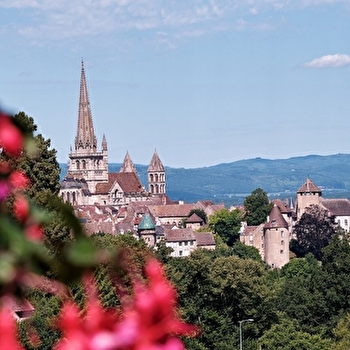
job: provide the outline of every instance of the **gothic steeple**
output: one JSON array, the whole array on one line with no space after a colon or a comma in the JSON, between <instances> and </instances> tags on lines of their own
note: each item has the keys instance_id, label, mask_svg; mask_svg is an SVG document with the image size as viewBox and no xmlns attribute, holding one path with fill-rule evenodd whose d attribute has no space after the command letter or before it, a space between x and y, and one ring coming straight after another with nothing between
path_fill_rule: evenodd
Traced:
<instances>
[{"instance_id":1,"label":"gothic steeple","mask_svg":"<svg viewBox=\"0 0 350 350\"><path fill-rule=\"evenodd\" d=\"M127 150L127 152L124 159L123 163L121 167L120 172L124 173L128 173L132 172L135 173L137 172L134 164L128 152Z\"/></svg>"},{"instance_id":2,"label":"gothic steeple","mask_svg":"<svg viewBox=\"0 0 350 350\"><path fill-rule=\"evenodd\" d=\"M75 139L75 148L76 152L80 152L84 153L97 151L97 140L94 132L93 123L89 100L87 87L84 67L83 60L82 62L81 73L80 88L79 107L78 114L78 118L77 135Z\"/></svg>"}]
</instances>

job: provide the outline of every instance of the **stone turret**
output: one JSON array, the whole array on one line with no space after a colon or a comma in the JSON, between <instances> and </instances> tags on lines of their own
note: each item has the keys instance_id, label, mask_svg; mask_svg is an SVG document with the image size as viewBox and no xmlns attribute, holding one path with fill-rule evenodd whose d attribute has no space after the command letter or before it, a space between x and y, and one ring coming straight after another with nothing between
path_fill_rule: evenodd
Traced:
<instances>
[{"instance_id":1,"label":"stone turret","mask_svg":"<svg viewBox=\"0 0 350 350\"><path fill-rule=\"evenodd\" d=\"M167 193L166 192L165 169L158 155L156 150L155 150L148 168L148 178L149 192L154 195L163 194Z\"/></svg>"},{"instance_id":2,"label":"stone turret","mask_svg":"<svg viewBox=\"0 0 350 350\"><path fill-rule=\"evenodd\" d=\"M267 222L264 227L264 257L265 261L270 267L275 268L280 268L289 262L289 235L288 224L284 218L277 205L275 204L271 211Z\"/></svg>"}]
</instances>

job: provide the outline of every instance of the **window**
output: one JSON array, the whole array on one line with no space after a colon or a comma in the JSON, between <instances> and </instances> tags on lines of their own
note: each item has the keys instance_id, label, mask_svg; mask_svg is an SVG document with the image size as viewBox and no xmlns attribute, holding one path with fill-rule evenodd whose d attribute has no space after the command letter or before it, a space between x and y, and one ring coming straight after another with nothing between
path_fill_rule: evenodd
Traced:
<instances>
[{"instance_id":1,"label":"window","mask_svg":"<svg viewBox=\"0 0 350 350\"><path fill-rule=\"evenodd\" d=\"M180 246L182 246L182 242L180 240L179 245Z\"/></svg>"},{"instance_id":2,"label":"window","mask_svg":"<svg viewBox=\"0 0 350 350\"><path fill-rule=\"evenodd\" d=\"M188 244L188 241L185 241L185 246L189 245Z\"/></svg>"},{"instance_id":3,"label":"window","mask_svg":"<svg viewBox=\"0 0 350 350\"><path fill-rule=\"evenodd\" d=\"M281 231L281 237L284 237L284 231Z\"/></svg>"},{"instance_id":4,"label":"window","mask_svg":"<svg viewBox=\"0 0 350 350\"><path fill-rule=\"evenodd\" d=\"M253 235L250 235L249 238L250 241L253 241Z\"/></svg>"},{"instance_id":5,"label":"window","mask_svg":"<svg viewBox=\"0 0 350 350\"><path fill-rule=\"evenodd\" d=\"M182 256L183 254L183 252L181 251L179 251L179 256Z\"/></svg>"},{"instance_id":6,"label":"window","mask_svg":"<svg viewBox=\"0 0 350 350\"><path fill-rule=\"evenodd\" d=\"M283 254L284 252L284 250L280 250L280 254Z\"/></svg>"},{"instance_id":7,"label":"window","mask_svg":"<svg viewBox=\"0 0 350 350\"><path fill-rule=\"evenodd\" d=\"M345 226L349 225L348 224L348 220L346 218L344 221Z\"/></svg>"},{"instance_id":8,"label":"window","mask_svg":"<svg viewBox=\"0 0 350 350\"><path fill-rule=\"evenodd\" d=\"M281 244L283 247L284 243L284 240L281 240Z\"/></svg>"},{"instance_id":9,"label":"window","mask_svg":"<svg viewBox=\"0 0 350 350\"><path fill-rule=\"evenodd\" d=\"M190 245L193 246L193 241L192 242L191 240Z\"/></svg>"}]
</instances>

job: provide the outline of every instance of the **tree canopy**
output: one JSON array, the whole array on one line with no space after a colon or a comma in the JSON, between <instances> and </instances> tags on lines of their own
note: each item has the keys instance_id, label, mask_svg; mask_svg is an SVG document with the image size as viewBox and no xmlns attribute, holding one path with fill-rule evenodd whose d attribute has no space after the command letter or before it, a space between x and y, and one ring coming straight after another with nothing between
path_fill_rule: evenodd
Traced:
<instances>
[{"instance_id":1,"label":"tree canopy","mask_svg":"<svg viewBox=\"0 0 350 350\"><path fill-rule=\"evenodd\" d=\"M239 238L239 233L243 216L241 211L237 209L230 211L225 208L216 212L209 217L209 228L213 230L214 233L219 235L227 245L232 246Z\"/></svg>"},{"instance_id":2,"label":"tree canopy","mask_svg":"<svg viewBox=\"0 0 350 350\"><path fill-rule=\"evenodd\" d=\"M335 217L326 210L317 205L312 205L308 207L294 227L293 232L297 239L291 241L291 249L298 257L302 257L311 252L318 260L321 260L322 253L322 249L328 245L336 231Z\"/></svg>"},{"instance_id":3,"label":"tree canopy","mask_svg":"<svg viewBox=\"0 0 350 350\"><path fill-rule=\"evenodd\" d=\"M251 194L245 198L244 204L245 212L245 219L248 225L259 225L265 222L267 217L270 213L274 204L270 203L266 192L260 188L256 188Z\"/></svg>"}]
</instances>

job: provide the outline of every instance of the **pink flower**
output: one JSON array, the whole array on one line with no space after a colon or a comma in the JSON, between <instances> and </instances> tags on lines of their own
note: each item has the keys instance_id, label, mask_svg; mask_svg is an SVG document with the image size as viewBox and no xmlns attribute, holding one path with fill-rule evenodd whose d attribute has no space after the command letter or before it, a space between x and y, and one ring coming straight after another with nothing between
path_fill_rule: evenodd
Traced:
<instances>
[{"instance_id":1,"label":"pink flower","mask_svg":"<svg viewBox=\"0 0 350 350\"><path fill-rule=\"evenodd\" d=\"M23 148L24 142L23 136L21 132L13 123L10 117L0 112L0 145L5 151L7 153L11 156L16 157L20 154Z\"/></svg>"},{"instance_id":2,"label":"pink flower","mask_svg":"<svg viewBox=\"0 0 350 350\"><path fill-rule=\"evenodd\" d=\"M17 195L14 201L13 209L14 207L14 213L18 221L22 223L26 221L29 215L29 213L30 209L28 199L21 195Z\"/></svg>"},{"instance_id":3,"label":"pink flower","mask_svg":"<svg viewBox=\"0 0 350 350\"><path fill-rule=\"evenodd\" d=\"M40 241L43 237L44 234L43 229L39 224L34 223L25 228L25 234L28 239L32 241Z\"/></svg>"},{"instance_id":4,"label":"pink flower","mask_svg":"<svg viewBox=\"0 0 350 350\"><path fill-rule=\"evenodd\" d=\"M7 308L2 308L0 311L0 349L13 350L23 350L23 349L18 342L16 338L16 327L14 318L11 314L10 310L6 309Z\"/></svg>"},{"instance_id":5,"label":"pink flower","mask_svg":"<svg viewBox=\"0 0 350 350\"><path fill-rule=\"evenodd\" d=\"M145 272L149 280L148 284L139 282L134 285L135 298L134 302L125 308L120 316L115 312L107 311L102 308L94 294L90 293L85 315L81 318L78 308L73 304L69 303L64 306L59 323L60 327L63 332L63 339L56 345L55 350L160 350L184 350L184 345L178 337L184 335L193 336L197 334L196 328L183 322L176 313L176 294L174 289L166 279L160 263L152 259L146 266Z\"/></svg>"},{"instance_id":6,"label":"pink flower","mask_svg":"<svg viewBox=\"0 0 350 350\"><path fill-rule=\"evenodd\" d=\"M28 178L22 171L18 170L14 170L10 175L9 177L9 181L14 189L21 189L21 190L26 188L29 186L30 182Z\"/></svg>"}]
</instances>

